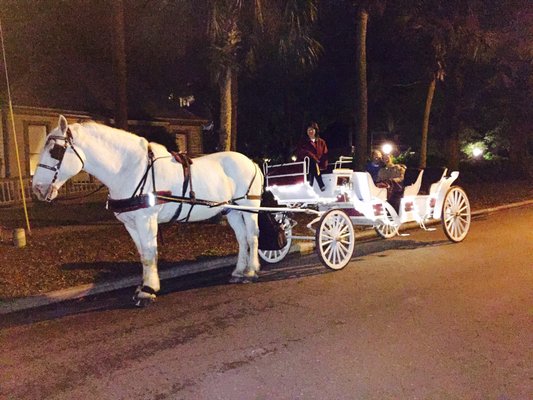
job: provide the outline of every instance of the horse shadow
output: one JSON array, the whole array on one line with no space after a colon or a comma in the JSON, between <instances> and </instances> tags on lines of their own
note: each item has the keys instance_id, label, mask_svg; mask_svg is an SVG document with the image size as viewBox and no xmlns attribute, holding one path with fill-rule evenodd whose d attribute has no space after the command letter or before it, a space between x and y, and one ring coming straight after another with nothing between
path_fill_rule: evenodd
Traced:
<instances>
[{"instance_id":1,"label":"horse shadow","mask_svg":"<svg viewBox=\"0 0 533 400\"><path fill-rule=\"evenodd\" d=\"M321 264L315 252L304 255L294 253L287 256L284 260L276 264L262 263L258 283L302 278L336 272ZM228 281L234 266L231 262L233 257L227 257L227 263L217 268L174 276L169 278L162 278L161 290L158 295L163 295L175 292L221 285L231 285ZM99 271L93 281L95 285L104 284L119 278L124 282L122 287L134 287L141 284L142 268L139 262L101 262L97 263L70 263L63 266L64 271L85 270ZM350 262L363 261L367 256L388 257L387 251L394 250L405 251L428 247L434 247L453 244L447 240L422 241L398 238L400 239L373 240L357 242ZM160 276L165 277L165 271L175 270L195 263L190 261L182 261L178 262L162 259L159 263ZM195 262L214 260L218 258L214 256L205 256Z\"/></svg>"},{"instance_id":2,"label":"horse shadow","mask_svg":"<svg viewBox=\"0 0 533 400\"><path fill-rule=\"evenodd\" d=\"M140 263L136 262L93 262L89 263L71 263L63 265L62 270L67 271L90 270L99 272L92 281L95 288L107 284L109 290L99 292L89 288L82 297L42 306L37 309L32 309L20 311L10 314L8 318L0 318L0 328L10 326L23 325L42 321L58 319L71 315L80 315L103 311L120 310L142 310L135 307L132 300L133 288L141 282L142 270ZM308 255L290 254L279 263L262 265L257 284L322 275L336 272L325 267L320 263L317 254L313 253ZM228 281L234 266L230 264L215 269L183 275L163 280L158 297L162 297L174 293L217 286L232 285ZM351 262L365 260L368 256L388 257L387 250L407 251L427 247L434 247L452 244L446 240L440 240L427 242L414 240L398 239L374 240L357 243L354 252ZM160 260L160 270L174 269L191 263L189 262L174 262L166 260ZM119 277L122 283L119 287L113 288L113 281Z\"/></svg>"}]
</instances>

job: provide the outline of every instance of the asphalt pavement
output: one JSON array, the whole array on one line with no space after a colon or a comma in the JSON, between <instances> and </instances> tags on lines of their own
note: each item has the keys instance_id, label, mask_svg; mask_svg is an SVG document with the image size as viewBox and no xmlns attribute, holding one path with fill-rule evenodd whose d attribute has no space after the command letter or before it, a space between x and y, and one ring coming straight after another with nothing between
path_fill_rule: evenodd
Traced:
<instances>
[{"instance_id":1,"label":"asphalt pavement","mask_svg":"<svg viewBox=\"0 0 533 400\"><path fill-rule=\"evenodd\" d=\"M109 281L82 285L65 289L54 291L40 295L14 299L7 301L0 301L0 315L36 308L65 301L79 299L100 294L130 287L136 287L139 283L139 276L134 276ZM193 262L184 265L182 264L164 271L160 271L160 277L161 281L191 274L228 267L235 264L237 260L237 256L229 256L203 261ZM512 203L496 207L477 210L472 212L472 217L488 214L502 210L511 208L528 206L533 204L533 200L527 200L522 202ZM291 246L289 253L295 254L307 254L314 251L314 242L303 242L299 241ZM371 240L379 238L374 230L370 229L357 234L357 240ZM417 223L408 223L402 225L402 230L407 230L420 227ZM439 220L433 223L440 223Z\"/></svg>"}]
</instances>

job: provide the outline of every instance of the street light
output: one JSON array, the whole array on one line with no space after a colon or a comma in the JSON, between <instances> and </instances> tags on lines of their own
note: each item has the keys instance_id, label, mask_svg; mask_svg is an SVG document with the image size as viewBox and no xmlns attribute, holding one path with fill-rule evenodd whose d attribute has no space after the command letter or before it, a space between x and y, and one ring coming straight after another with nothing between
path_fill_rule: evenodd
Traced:
<instances>
[{"instance_id":1,"label":"street light","mask_svg":"<svg viewBox=\"0 0 533 400\"><path fill-rule=\"evenodd\" d=\"M476 158L480 157L483 153L483 149L482 149L478 147L474 147L472 150L472 154L474 158Z\"/></svg>"},{"instance_id":2,"label":"street light","mask_svg":"<svg viewBox=\"0 0 533 400\"><path fill-rule=\"evenodd\" d=\"M392 144L388 143L384 143L382 147L382 151L383 153L388 155L389 154L392 152L393 148Z\"/></svg>"}]
</instances>

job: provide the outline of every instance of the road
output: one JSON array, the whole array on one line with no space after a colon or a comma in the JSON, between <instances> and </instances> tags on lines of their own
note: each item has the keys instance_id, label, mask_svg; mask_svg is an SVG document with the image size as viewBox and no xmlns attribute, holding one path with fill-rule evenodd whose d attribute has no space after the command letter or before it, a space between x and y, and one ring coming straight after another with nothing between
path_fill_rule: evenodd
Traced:
<instances>
[{"instance_id":1,"label":"road","mask_svg":"<svg viewBox=\"0 0 533 400\"><path fill-rule=\"evenodd\" d=\"M3 317L0 323L0 398L5 399L418 399L533 399L533 206L491 214L474 220L468 237L461 244L450 244L439 226L437 232L411 231L408 237L359 243L352 261L343 271L328 272L314 255L292 257L277 266L265 268L259 284L225 285L229 269L164 283L164 292L153 306L145 309L130 308L130 290Z\"/></svg>"}]
</instances>

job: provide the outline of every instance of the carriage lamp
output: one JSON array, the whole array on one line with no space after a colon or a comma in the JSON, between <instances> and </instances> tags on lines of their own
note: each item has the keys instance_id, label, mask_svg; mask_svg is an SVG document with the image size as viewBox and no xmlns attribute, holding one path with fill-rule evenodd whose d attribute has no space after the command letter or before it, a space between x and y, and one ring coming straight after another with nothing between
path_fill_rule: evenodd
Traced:
<instances>
[{"instance_id":1,"label":"carriage lamp","mask_svg":"<svg viewBox=\"0 0 533 400\"><path fill-rule=\"evenodd\" d=\"M389 153L390 155L393 150L393 145L389 143L385 143L384 145L383 143L382 149L383 153L388 155Z\"/></svg>"}]
</instances>

